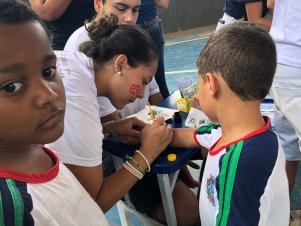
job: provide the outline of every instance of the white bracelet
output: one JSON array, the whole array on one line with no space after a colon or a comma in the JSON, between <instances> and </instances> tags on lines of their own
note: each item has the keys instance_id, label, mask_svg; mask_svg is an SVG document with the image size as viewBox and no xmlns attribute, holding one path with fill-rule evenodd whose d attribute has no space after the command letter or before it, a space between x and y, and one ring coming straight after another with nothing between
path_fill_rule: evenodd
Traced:
<instances>
[{"instance_id":1,"label":"white bracelet","mask_svg":"<svg viewBox=\"0 0 301 226\"><path fill-rule=\"evenodd\" d=\"M139 179L141 176L141 180L142 179L144 175L142 173L129 163L129 161L125 161L126 165L127 165L134 171L136 175L139 175Z\"/></svg>"},{"instance_id":2,"label":"white bracelet","mask_svg":"<svg viewBox=\"0 0 301 226\"><path fill-rule=\"evenodd\" d=\"M145 156L138 150L134 151L139 154L144 160L146 163L148 168L147 168L146 172L150 172L151 169L150 166L149 162Z\"/></svg>"},{"instance_id":3,"label":"white bracelet","mask_svg":"<svg viewBox=\"0 0 301 226\"><path fill-rule=\"evenodd\" d=\"M133 172L131 168L127 165L126 165L124 162L123 167L126 169L133 175L139 179L139 176L134 173L136 172Z\"/></svg>"},{"instance_id":4,"label":"white bracelet","mask_svg":"<svg viewBox=\"0 0 301 226\"><path fill-rule=\"evenodd\" d=\"M143 176L139 171L134 168L135 167L130 166L130 164L125 162L123 165L123 167L133 174L135 176L140 180L144 177Z\"/></svg>"}]
</instances>

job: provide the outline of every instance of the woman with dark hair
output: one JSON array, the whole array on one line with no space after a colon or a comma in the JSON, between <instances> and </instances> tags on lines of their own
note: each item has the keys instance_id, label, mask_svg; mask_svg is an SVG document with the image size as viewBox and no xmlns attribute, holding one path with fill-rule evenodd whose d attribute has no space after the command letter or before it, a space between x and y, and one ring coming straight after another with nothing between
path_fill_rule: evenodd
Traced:
<instances>
[{"instance_id":1,"label":"woman with dark hair","mask_svg":"<svg viewBox=\"0 0 301 226\"><path fill-rule=\"evenodd\" d=\"M162 118L158 118L150 125L139 124L132 127L144 127L141 133L141 147L131 159L127 161L121 169L103 181L102 154L102 141L103 137L102 128L99 117L99 111L97 96L106 96L118 110L126 104L143 97L145 86L152 80L157 68L158 60L156 47L147 33L137 26L125 25L117 25L118 20L116 16L111 15L94 21L89 28L89 35L91 40L84 43L80 46L80 52L56 52L58 60L57 65L65 87L67 101L66 105L65 130L61 138L48 146L55 150L62 160L96 201L104 212L111 208L135 184L138 179L142 179L146 171L150 171L150 165L153 161L166 147L172 139L172 131Z\"/></svg>"}]
</instances>

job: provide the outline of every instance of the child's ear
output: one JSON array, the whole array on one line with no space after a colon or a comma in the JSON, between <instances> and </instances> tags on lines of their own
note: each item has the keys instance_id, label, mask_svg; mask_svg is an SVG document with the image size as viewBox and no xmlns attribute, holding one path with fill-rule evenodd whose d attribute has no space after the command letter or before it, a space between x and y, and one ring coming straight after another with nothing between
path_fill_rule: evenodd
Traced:
<instances>
[{"instance_id":1,"label":"child's ear","mask_svg":"<svg viewBox=\"0 0 301 226\"><path fill-rule=\"evenodd\" d=\"M215 97L217 95L219 87L217 75L215 72L207 72L206 75L206 82L208 83L207 85L209 93L212 97Z\"/></svg>"}]
</instances>

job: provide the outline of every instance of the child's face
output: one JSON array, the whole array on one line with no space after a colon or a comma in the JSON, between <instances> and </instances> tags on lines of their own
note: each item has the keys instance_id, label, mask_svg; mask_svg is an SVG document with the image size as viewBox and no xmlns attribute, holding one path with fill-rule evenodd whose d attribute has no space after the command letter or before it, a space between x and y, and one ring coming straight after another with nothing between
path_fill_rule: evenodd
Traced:
<instances>
[{"instance_id":1,"label":"child's face","mask_svg":"<svg viewBox=\"0 0 301 226\"><path fill-rule=\"evenodd\" d=\"M208 82L203 79L201 75L198 75L199 93L199 106L202 112L204 112L209 119L212 120L211 107L210 95L208 93Z\"/></svg>"},{"instance_id":2,"label":"child's face","mask_svg":"<svg viewBox=\"0 0 301 226\"><path fill-rule=\"evenodd\" d=\"M0 145L15 144L42 144L51 142L55 140L62 134L64 126L65 96L64 90L62 82L55 68L57 62L48 38L42 26L36 22L26 22L19 24L0 24L0 126Z\"/></svg>"},{"instance_id":3,"label":"child's face","mask_svg":"<svg viewBox=\"0 0 301 226\"><path fill-rule=\"evenodd\" d=\"M216 115L217 104L216 99L216 94L218 87L217 81L215 73L205 73L207 74L202 77L201 75L198 75L199 91L199 102L200 108L206 115L210 120L212 122L218 122Z\"/></svg>"},{"instance_id":4,"label":"child's face","mask_svg":"<svg viewBox=\"0 0 301 226\"><path fill-rule=\"evenodd\" d=\"M110 96L109 98L114 106L118 109L122 109L126 104L133 102L138 98L143 98L144 96L145 86L152 80L157 69L158 61L154 60L151 64L146 66L141 64L136 68L132 68L128 66L125 66L122 71L122 75L118 76L115 76L115 78L110 89Z\"/></svg>"}]
</instances>

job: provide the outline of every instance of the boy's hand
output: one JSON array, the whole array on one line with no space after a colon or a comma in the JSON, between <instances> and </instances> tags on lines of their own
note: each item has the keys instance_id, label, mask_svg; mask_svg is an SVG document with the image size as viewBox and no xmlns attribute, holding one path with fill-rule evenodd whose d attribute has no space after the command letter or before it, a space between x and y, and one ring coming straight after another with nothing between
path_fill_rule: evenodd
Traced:
<instances>
[{"instance_id":1,"label":"boy's hand","mask_svg":"<svg viewBox=\"0 0 301 226\"><path fill-rule=\"evenodd\" d=\"M149 125L146 125L142 132L141 143L141 147L140 151L143 151L143 154L145 154L151 162L164 150L165 150L168 145L171 141L173 136L173 132L171 126L166 124L163 117L157 117L159 118L155 119L153 123Z\"/></svg>"}]
</instances>

